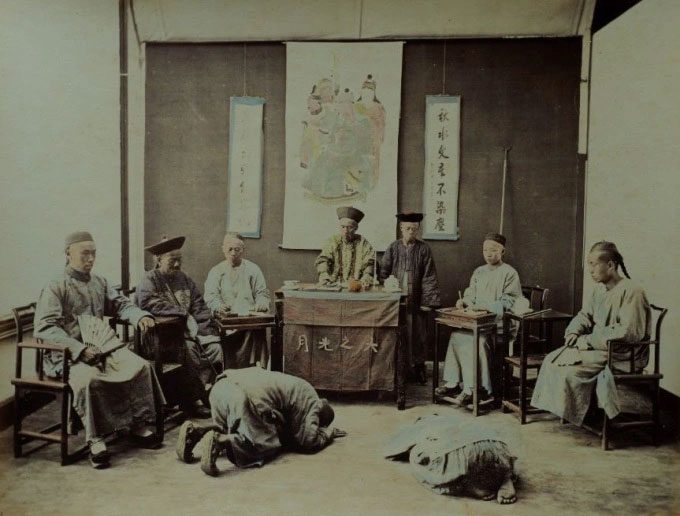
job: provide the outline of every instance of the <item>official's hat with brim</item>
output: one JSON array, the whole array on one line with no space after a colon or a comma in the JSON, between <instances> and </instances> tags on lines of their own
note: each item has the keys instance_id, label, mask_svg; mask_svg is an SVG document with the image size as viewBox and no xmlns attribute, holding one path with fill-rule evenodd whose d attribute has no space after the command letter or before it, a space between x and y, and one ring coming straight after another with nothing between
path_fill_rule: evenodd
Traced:
<instances>
[{"instance_id":1,"label":"official's hat with brim","mask_svg":"<svg viewBox=\"0 0 680 516\"><path fill-rule=\"evenodd\" d=\"M349 206L343 207L338 207L336 211L338 219L347 218L351 219L358 223L362 220L365 216L363 212L353 207Z\"/></svg>"},{"instance_id":2,"label":"official's hat with brim","mask_svg":"<svg viewBox=\"0 0 680 516\"><path fill-rule=\"evenodd\" d=\"M145 247L145 250L149 252L154 255L158 256L169 252L175 250L180 249L183 245L185 241L185 236L179 236L167 239L169 238L164 237L161 241L155 244Z\"/></svg>"},{"instance_id":3,"label":"official's hat with brim","mask_svg":"<svg viewBox=\"0 0 680 516\"><path fill-rule=\"evenodd\" d=\"M423 213L410 212L405 212L397 214L396 217L399 222L421 222L423 218Z\"/></svg>"}]
</instances>

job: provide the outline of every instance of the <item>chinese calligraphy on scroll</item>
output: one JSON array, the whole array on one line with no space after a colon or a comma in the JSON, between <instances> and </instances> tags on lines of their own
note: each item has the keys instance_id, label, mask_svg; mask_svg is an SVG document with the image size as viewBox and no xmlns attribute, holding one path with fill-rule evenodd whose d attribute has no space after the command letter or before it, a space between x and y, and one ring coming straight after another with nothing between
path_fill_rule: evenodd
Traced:
<instances>
[{"instance_id":1,"label":"chinese calligraphy on scroll","mask_svg":"<svg viewBox=\"0 0 680 516\"><path fill-rule=\"evenodd\" d=\"M426 96L424 189L423 209L425 214L423 225L423 235L424 239L455 240L459 239L458 216L458 199L460 168L460 96Z\"/></svg>"},{"instance_id":2,"label":"chinese calligraphy on scroll","mask_svg":"<svg viewBox=\"0 0 680 516\"><path fill-rule=\"evenodd\" d=\"M230 97L230 120L228 174L227 232L237 232L246 237L260 238L262 195L263 155L263 111L265 100L257 97Z\"/></svg>"}]
</instances>

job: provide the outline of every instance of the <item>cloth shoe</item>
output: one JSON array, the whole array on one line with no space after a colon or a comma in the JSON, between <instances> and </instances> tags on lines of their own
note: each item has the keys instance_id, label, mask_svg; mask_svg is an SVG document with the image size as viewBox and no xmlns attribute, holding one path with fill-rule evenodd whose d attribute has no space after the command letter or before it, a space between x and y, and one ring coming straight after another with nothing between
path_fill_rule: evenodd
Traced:
<instances>
[{"instance_id":1,"label":"cloth shoe","mask_svg":"<svg viewBox=\"0 0 680 516\"><path fill-rule=\"evenodd\" d=\"M110 455L102 438L94 441L89 444L90 450L89 459L93 468L98 469L104 469L110 467Z\"/></svg>"},{"instance_id":2,"label":"cloth shoe","mask_svg":"<svg viewBox=\"0 0 680 516\"><path fill-rule=\"evenodd\" d=\"M435 395L439 397L449 397L454 398L462 392L460 386L451 387L445 386L440 386L435 389Z\"/></svg>"},{"instance_id":3,"label":"cloth shoe","mask_svg":"<svg viewBox=\"0 0 680 516\"><path fill-rule=\"evenodd\" d=\"M157 449L163 445L155 433L151 431L143 425L130 428L130 438L137 447L148 449Z\"/></svg>"},{"instance_id":4,"label":"cloth shoe","mask_svg":"<svg viewBox=\"0 0 680 516\"><path fill-rule=\"evenodd\" d=\"M217 435L214 430L210 430L206 434L202 442L201 465L201 470L206 474L212 476L218 476L219 471L216 465L216 460L219 454L219 445L217 441Z\"/></svg>"},{"instance_id":5,"label":"cloth shoe","mask_svg":"<svg viewBox=\"0 0 680 516\"><path fill-rule=\"evenodd\" d=\"M201 428L191 421L186 421L181 425L176 447L176 452L178 457L182 462L189 463L194 461L193 449L207 431L207 428Z\"/></svg>"}]
</instances>

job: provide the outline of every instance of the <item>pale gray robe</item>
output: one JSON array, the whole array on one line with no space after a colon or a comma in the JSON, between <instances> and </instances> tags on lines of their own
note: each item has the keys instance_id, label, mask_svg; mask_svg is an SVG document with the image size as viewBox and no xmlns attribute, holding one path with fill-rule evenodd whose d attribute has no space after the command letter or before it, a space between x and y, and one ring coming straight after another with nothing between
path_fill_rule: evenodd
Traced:
<instances>
[{"instance_id":1,"label":"pale gray robe","mask_svg":"<svg viewBox=\"0 0 680 516\"><path fill-rule=\"evenodd\" d=\"M114 291L105 279L97 275L82 273L67 266L63 276L50 282L43 288L37 303L34 321L34 336L66 347L74 363L70 368L69 383L74 395L73 406L83 423L88 441L120 429L155 420L156 412L165 401L156 376L147 362L129 350L124 348L113 353L106 361L106 367L103 372L78 360L85 346L80 340L81 336L78 320L78 315L92 315L97 317L116 316L136 326L141 318L150 315L134 306L128 299ZM61 353L49 352L45 354L44 369L49 376L61 376Z\"/></svg>"},{"instance_id":2,"label":"pale gray robe","mask_svg":"<svg viewBox=\"0 0 680 516\"><path fill-rule=\"evenodd\" d=\"M232 267L226 260L219 263L210 270L205 283L204 296L205 301L214 317L223 305L228 305L233 312L254 311L257 305L270 305L270 296L262 271L256 264L244 258L238 267ZM235 369L259 364L266 369L269 356L265 330L253 330L249 331L233 331L224 337L225 368Z\"/></svg>"},{"instance_id":3,"label":"pale gray robe","mask_svg":"<svg viewBox=\"0 0 680 516\"><path fill-rule=\"evenodd\" d=\"M463 299L468 306L484 309L496 314L499 335L502 331L502 317L504 310L510 310L517 299L522 296L520 280L517 271L510 265L504 263L493 269L487 264L479 267L473 272L469 287L464 291ZM466 392L470 395L473 385L473 352L474 344L471 333L454 330L450 338L445 361L443 379L448 388L461 384ZM490 346L486 336L481 336L479 353L481 377L480 382L488 394L492 394L492 385L489 362L490 358ZM516 326L511 329L514 338L516 331Z\"/></svg>"},{"instance_id":4,"label":"pale gray robe","mask_svg":"<svg viewBox=\"0 0 680 516\"><path fill-rule=\"evenodd\" d=\"M563 346L547 355L541 367L531 402L534 407L551 412L577 425L581 425L589 407L593 390L597 390L598 406L604 409L609 417L613 418L620 412L616 387L607 364L607 340L637 341L648 338L651 321L651 310L644 291L629 279L623 279L609 291L603 284L598 284L585 302L582 309L569 324L564 334L578 334L577 348L564 353ZM635 358L635 369L639 370L645 367L648 361L648 348L639 348ZM628 353L614 353L614 369L629 369ZM569 359L562 359L568 353Z\"/></svg>"},{"instance_id":5,"label":"pale gray robe","mask_svg":"<svg viewBox=\"0 0 680 516\"><path fill-rule=\"evenodd\" d=\"M434 414L418 418L414 423L403 427L389 440L384 453L386 458L398 460L409 460L413 474L422 484L441 494L458 496L468 494L475 488L495 493L507 478L514 478L514 468L515 458L511 453L506 443L502 441L496 433L484 426L472 421L461 423L459 416L442 416Z\"/></svg>"}]
</instances>

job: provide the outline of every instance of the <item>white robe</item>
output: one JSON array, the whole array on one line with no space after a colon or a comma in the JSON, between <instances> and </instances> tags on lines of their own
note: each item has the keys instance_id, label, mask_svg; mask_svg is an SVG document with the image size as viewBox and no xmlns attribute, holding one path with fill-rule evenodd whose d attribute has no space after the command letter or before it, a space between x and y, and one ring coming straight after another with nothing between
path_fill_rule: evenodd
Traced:
<instances>
[{"instance_id":1,"label":"white robe","mask_svg":"<svg viewBox=\"0 0 680 516\"><path fill-rule=\"evenodd\" d=\"M211 269L205 283L204 296L205 302L214 316L223 305L228 305L235 312L254 311L257 305L269 305L270 297L262 271L255 263L244 259L238 267L232 267L226 260L219 263ZM224 340L225 367L233 369L251 366L258 363L263 367L267 367L268 357L268 350L265 330L231 332Z\"/></svg>"},{"instance_id":2,"label":"white robe","mask_svg":"<svg viewBox=\"0 0 680 516\"><path fill-rule=\"evenodd\" d=\"M510 265L504 263L494 269L487 265L480 266L473 272L469 286L465 291L463 298L467 306L484 309L496 314L500 333L502 329L502 319L503 311L511 309L517 298L522 296L520 280L517 271ZM447 387L454 387L461 384L465 392L471 394L473 386L473 355L474 343L470 332L454 330L451 335L448 346L442 377ZM489 364L491 352L487 336L480 336L480 344L479 353L481 377L481 385L490 395L493 391Z\"/></svg>"}]
</instances>

